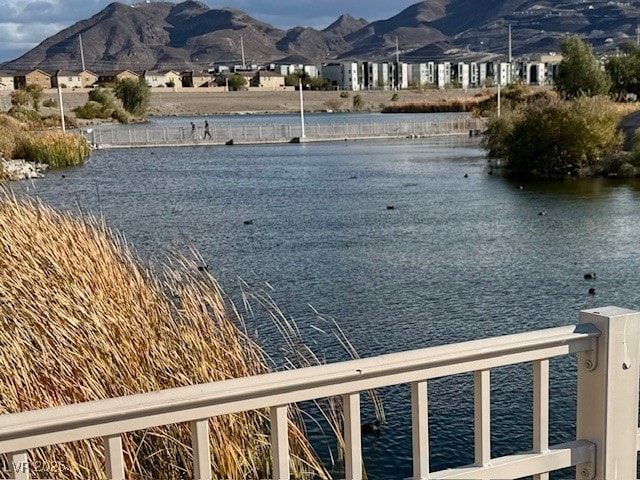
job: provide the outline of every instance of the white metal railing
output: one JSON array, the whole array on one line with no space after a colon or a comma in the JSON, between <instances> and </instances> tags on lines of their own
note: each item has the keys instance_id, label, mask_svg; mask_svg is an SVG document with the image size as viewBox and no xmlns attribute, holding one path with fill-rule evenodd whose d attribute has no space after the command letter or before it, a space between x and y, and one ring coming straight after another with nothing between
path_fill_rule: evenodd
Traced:
<instances>
[{"instance_id":1,"label":"white metal railing","mask_svg":"<svg viewBox=\"0 0 640 480\"><path fill-rule=\"evenodd\" d=\"M271 414L273 480L290 479L287 416L287 404L338 395L344 396L345 476L347 480L359 480L363 477L360 422L360 391L404 383L411 383L413 442L413 479L498 479L532 476L537 479L548 479L548 472L577 465L577 479L636 479L636 453L640 446L638 426L638 361L640 313L608 306L604 309L581 312L580 324L436 347L296 370L179 388L42 410L0 416L0 454L8 454L10 465L22 465L28 462L28 449L92 438L104 438L107 478L125 479L121 434L179 422L191 422L196 479L211 479L208 417L269 407ZM428 409L427 380L467 372L475 372L475 465L432 473L429 468ZM533 361L534 369L534 451L500 458L490 458L490 368ZM579 353L578 372L577 441L549 447L548 434L549 358L573 353ZM14 478L29 479L28 471L14 471Z\"/></svg>"},{"instance_id":2,"label":"white metal railing","mask_svg":"<svg viewBox=\"0 0 640 480\"><path fill-rule=\"evenodd\" d=\"M286 143L303 136L300 124L245 125L221 124L211 123L209 129L209 134L206 139L202 126L198 126L193 133L189 126L179 127L152 127L146 128L134 127L102 128L82 132L87 141L98 148L136 147L153 146L221 145L230 142L240 144ZM442 135L465 134L484 130L485 124L483 119L461 116L434 121L398 121L320 124L309 124L305 126L305 136L303 140L312 141L346 139L420 137Z\"/></svg>"}]
</instances>

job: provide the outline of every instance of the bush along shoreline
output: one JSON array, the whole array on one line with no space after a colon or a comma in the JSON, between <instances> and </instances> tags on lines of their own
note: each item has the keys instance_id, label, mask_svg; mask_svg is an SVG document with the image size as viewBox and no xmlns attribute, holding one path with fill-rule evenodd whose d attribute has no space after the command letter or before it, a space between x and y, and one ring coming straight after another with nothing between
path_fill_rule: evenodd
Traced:
<instances>
[{"instance_id":1,"label":"bush along shoreline","mask_svg":"<svg viewBox=\"0 0 640 480\"><path fill-rule=\"evenodd\" d=\"M49 167L53 168L80 165L90 156L91 149L85 138L73 133L64 133L58 130L40 130L44 127L42 123L21 121L8 114L0 114L0 129L4 133L0 138L0 180L17 180L25 178L37 178Z\"/></svg>"}]
</instances>

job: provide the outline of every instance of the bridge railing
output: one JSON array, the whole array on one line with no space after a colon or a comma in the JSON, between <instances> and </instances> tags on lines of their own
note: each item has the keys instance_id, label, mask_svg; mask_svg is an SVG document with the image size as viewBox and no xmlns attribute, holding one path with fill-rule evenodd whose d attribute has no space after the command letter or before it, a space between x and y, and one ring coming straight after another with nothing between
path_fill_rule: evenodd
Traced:
<instances>
[{"instance_id":1,"label":"bridge railing","mask_svg":"<svg viewBox=\"0 0 640 480\"><path fill-rule=\"evenodd\" d=\"M274 124L256 125L248 124L240 125L211 123L207 134L201 124L193 131L189 126L175 127L156 127L142 128L138 126L110 128L102 128L83 131L84 135L90 143L99 148L133 147L140 146L169 146L223 144L230 142L241 144L286 143L302 137L302 129L300 124ZM467 135L471 132L484 131L485 125L483 120L466 116L462 116L433 121L397 121L323 124L310 124L305 126L305 139L313 141L344 139L418 137L461 134Z\"/></svg>"},{"instance_id":2,"label":"bridge railing","mask_svg":"<svg viewBox=\"0 0 640 480\"><path fill-rule=\"evenodd\" d=\"M270 408L273 480L290 479L287 422L288 405L313 399L339 395L343 396L345 445L345 476L347 480L362 480L363 462L361 448L360 393L370 389L406 383L411 384L413 456L413 479L502 479L532 476L536 479L548 479L548 472L575 466L578 479L636 479L636 462L639 443L638 416L640 313L609 306L602 309L580 312L580 324L385 355L371 358L148 393L42 410L0 416L0 454L7 454L15 479L29 479L28 469L15 467L28 464L28 450L44 446L100 437L104 438L107 478L120 480L126 478L122 447L121 434L179 422L189 422L191 426L195 479L212 479L209 449L208 418L255 409ZM473 371L475 379L475 464L466 467L430 473L429 464L428 380ZM490 372L493 367L533 362L533 451L492 459L490 435ZM560 445L549 445L549 358L578 353L577 440Z\"/></svg>"}]
</instances>

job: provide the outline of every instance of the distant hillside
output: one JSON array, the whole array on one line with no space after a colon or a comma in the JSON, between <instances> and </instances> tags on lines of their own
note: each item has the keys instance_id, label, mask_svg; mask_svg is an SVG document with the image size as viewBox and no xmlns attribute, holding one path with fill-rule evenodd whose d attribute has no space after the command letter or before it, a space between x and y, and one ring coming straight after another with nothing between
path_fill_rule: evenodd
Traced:
<instances>
[{"instance_id":1,"label":"distant hillside","mask_svg":"<svg viewBox=\"0 0 640 480\"><path fill-rule=\"evenodd\" d=\"M579 1L539 0L429 0L416 3L390 18L371 23L345 14L323 30L301 27L281 30L234 9L212 9L200 2L190 0L177 4L166 2L142 3L132 6L114 2L91 18L81 21L51 37L23 56L5 65L4 69L20 70L38 67L46 70L81 68L79 34L82 38L87 68L97 70L128 68L132 70L202 68L218 63L241 63L241 41L243 41L247 63L268 63L282 61L301 63L319 63L338 60L388 60L396 57L396 41L403 61L420 61L506 55L508 24L513 26L513 54L522 55L558 50L561 37L568 33L580 35L598 50L610 50L635 39L635 30L640 14L640 0L621 2L607 0Z\"/></svg>"}]
</instances>

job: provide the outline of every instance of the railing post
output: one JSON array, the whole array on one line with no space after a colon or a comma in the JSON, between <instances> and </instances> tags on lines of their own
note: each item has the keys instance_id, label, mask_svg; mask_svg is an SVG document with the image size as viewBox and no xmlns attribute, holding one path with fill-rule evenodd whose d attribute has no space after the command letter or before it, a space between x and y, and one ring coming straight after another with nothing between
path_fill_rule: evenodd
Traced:
<instances>
[{"instance_id":1,"label":"railing post","mask_svg":"<svg viewBox=\"0 0 640 480\"><path fill-rule=\"evenodd\" d=\"M580 480L591 479L599 480L628 479L637 478L637 454L639 383L639 348L640 312L613 307L606 307L580 312L580 323L592 323L602 332L597 341L597 355L580 354L578 362L577 415L577 438L595 443L595 465L589 464L577 465L576 478Z\"/></svg>"},{"instance_id":2,"label":"railing post","mask_svg":"<svg viewBox=\"0 0 640 480\"><path fill-rule=\"evenodd\" d=\"M475 436L474 440L475 450L475 462L477 466L485 466L489 465L491 458L490 425L490 370L475 371L474 378L474 424Z\"/></svg>"},{"instance_id":3,"label":"railing post","mask_svg":"<svg viewBox=\"0 0 640 480\"><path fill-rule=\"evenodd\" d=\"M428 408L427 381L413 382L411 388L412 414L412 432L413 454L413 480L420 480L427 479L429 474L429 444L428 421Z\"/></svg>"},{"instance_id":4,"label":"railing post","mask_svg":"<svg viewBox=\"0 0 640 480\"><path fill-rule=\"evenodd\" d=\"M271 443L273 471L272 480L290 480L289 454L288 433L288 406L281 406L271 407L270 411L271 433Z\"/></svg>"},{"instance_id":5,"label":"railing post","mask_svg":"<svg viewBox=\"0 0 640 480\"><path fill-rule=\"evenodd\" d=\"M361 440L360 407L360 396L358 392L353 394L348 394L343 396L344 421L345 465L345 480L363 480Z\"/></svg>"},{"instance_id":6,"label":"railing post","mask_svg":"<svg viewBox=\"0 0 640 480\"><path fill-rule=\"evenodd\" d=\"M202 420L194 421L190 422L191 435L193 455L194 475L194 480L212 480L212 474L210 449L209 432L209 423L207 418Z\"/></svg>"},{"instance_id":7,"label":"railing post","mask_svg":"<svg viewBox=\"0 0 640 480\"><path fill-rule=\"evenodd\" d=\"M114 435L112 436L104 437L105 452L106 474L108 480L125 480L124 463L121 435Z\"/></svg>"}]
</instances>

